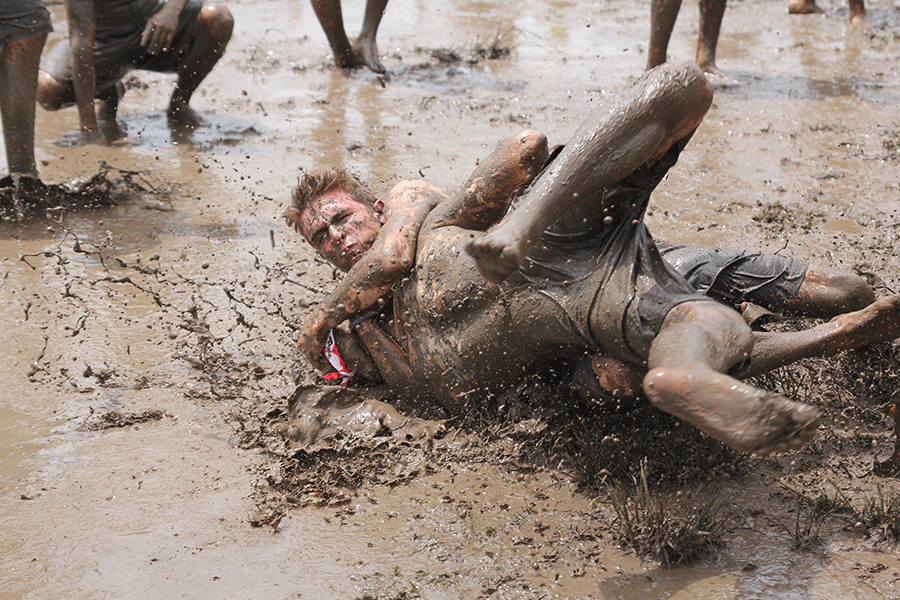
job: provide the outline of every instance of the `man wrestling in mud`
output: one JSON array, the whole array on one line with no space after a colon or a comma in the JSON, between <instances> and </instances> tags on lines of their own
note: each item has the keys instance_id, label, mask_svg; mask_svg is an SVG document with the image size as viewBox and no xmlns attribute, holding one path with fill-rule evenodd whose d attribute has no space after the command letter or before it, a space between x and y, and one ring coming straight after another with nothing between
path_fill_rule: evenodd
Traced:
<instances>
[{"instance_id":1,"label":"man wrestling in mud","mask_svg":"<svg viewBox=\"0 0 900 600\"><path fill-rule=\"evenodd\" d=\"M328 370L322 349L336 327L349 319L353 334L334 332L338 346L353 370L376 368L386 383L402 395L417 395L455 411L512 387L526 374L553 360L600 354L645 370L641 389L655 406L691 423L737 450L763 455L798 448L812 437L819 422L819 410L736 380L807 356L822 355L900 336L900 297L881 298L863 309L802 332L755 336L738 312L699 293L663 260L642 219L651 192L676 160L711 104L713 91L697 65L670 63L651 70L589 118L557 158L535 179L548 157L546 137L526 130L504 143L480 165L459 194L450 198L424 181L397 184L382 205L360 184L342 172L302 177L285 217L325 259L349 273L304 323L299 346L317 368ZM507 215L511 201L530 183L530 188ZM815 292L815 270L802 278ZM860 297L853 301L864 306L872 297ZM373 364L365 364L363 348Z\"/></svg>"}]
</instances>

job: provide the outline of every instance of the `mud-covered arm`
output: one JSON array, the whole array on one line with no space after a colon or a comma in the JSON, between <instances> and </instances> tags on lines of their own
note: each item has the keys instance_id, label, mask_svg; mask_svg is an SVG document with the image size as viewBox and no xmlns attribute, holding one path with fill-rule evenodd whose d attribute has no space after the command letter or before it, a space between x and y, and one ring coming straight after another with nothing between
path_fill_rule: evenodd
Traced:
<instances>
[{"instance_id":1,"label":"mud-covered arm","mask_svg":"<svg viewBox=\"0 0 900 600\"><path fill-rule=\"evenodd\" d=\"M94 60L94 45L96 29L95 8L94 0L65 0L69 30L69 37L73 62L73 84L80 123L78 140L79 144L95 143L104 144L105 142L99 130L94 105L96 78Z\"/></svg>"},{"instance_id":2,"label":"mud-covered arm","mask_svg":"<svg viewBox=\"0 0 900 600\"><path fill-rule=\"evenodd\" d=\"M353 329L352 333L338 329L334 330L336 344L346 367L357 376L370 382L385 383L394 393L409 402L416 403L423 399L426 393L413 371L406 353L392 337L386 332L377 319L369 319L362 315L357 317L360 321Z\"/></svg>"},{"instance_id":3,"label":"mud-covered arm","mask_svg":"<svg viewBox=\"0 0 900 600\"><path fill-rule=\"evenodd\" d=\"M435 206L446 198L445 194L433 186L423 181L410 181L398 184L391 192L385 206L385 223L372 246L351 269L334 290L305 320L299 341L300 350L319 370L328 370L328 363L321 354L328 331L359 312L374 305L391 290L392 286L408 273L414 262L419 232L425 219Z\"/></svg>"},{"instance_id":4,"label":"mud-covered arm","mask_svg":"<svg viewBox=\"0 0 900 600\"><path fill-rule=\"evenodd\" d=\"M429 216L425 226L434 228L451 225L482 232L503 217L513 199L526 188L540 172L548 158L548 146L546 136L534 130L525 130L502 142L492 153L482 160L460 191L454 196L441 203Z\"/></svg>"},{"instance_id":5,"label":"mud-covered arm","mask_svg":"<svg viewBox=\"0 0 900 600\"><path fill-rule=\"evenodd\" d=\"M409 399L416 399L420 386L411 367L407 353L373 320L367 320L356 326L355 332L360 343L367 351L369 356L386 384L390 387L393 392Z\"/></svg>"},{"instance_id":6,"label":"mud-covered arm","mask_svg":"<svg viewBox=\"0 0 900 600\"><path fill-rule=\"evenodd\" d=\"M183 10L187 0L167 0L158 12L151 16L146 25L141 38L141 45L145 47L149 53L155 55L169 50L178 28L180 14Z\"/></svg>"}]
</instances>

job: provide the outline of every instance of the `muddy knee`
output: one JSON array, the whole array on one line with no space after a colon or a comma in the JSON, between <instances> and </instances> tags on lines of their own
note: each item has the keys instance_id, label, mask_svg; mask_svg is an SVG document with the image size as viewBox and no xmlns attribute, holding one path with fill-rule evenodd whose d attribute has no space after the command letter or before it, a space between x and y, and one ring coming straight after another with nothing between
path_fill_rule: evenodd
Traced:
<instances>
[{"instance_id":1,"label":"muddy knee","mask_svg":"<svg viewBox=\"0 0 900 600\"><path fill-rule=\"evenodd\" d=\"M869 284L860 276L854 273L843 272L837 282L836 300L845 312L861 310L875 301L875 295L873 290Z\"/></svg>"},{"instance_id":2,"label":"muddy knee","mask_svg":"<svg viewBox=\"0 0 900 600\"><path fill-rule=\"evenodd\" d=\"M642 385L644 392L649 400L655 405L659 404L660 400L681 397L685 394L685 381L683 376L670 369L662 368L654 368L647 372L643 379Z\"/></svg>"},{"instance_id":3,"label":"muddy knee","mask_svg":"<svg viewBox=\"0 0 900 600\"><path fill-rule=\"evenodd\" d=\"M810 265L795 298L785 307L786 312L808 316L828 318L843 313L861 310L875 301L874 291L864 278L853 272L814 265Z\"/></svg>"},{"instance_id":4,"label":"muddy knee","mask_svg":"<svg viewBox=\"0 0 900 600\"><path fill-rule=\"evenodd\" d=\"M71 85L59 82L48 73L42 70L38 71L38 82L36 92L36 99L38 103L44 110L51 111L56 111L74 102L74 91Z\"/></svg>"},{"instance_id":5,"label":"muddy knee","mask_svg":"<svg viewBox=\"0 0 900 600\"><path fill-rule=\"evenodd\" d=\"M234 19L232 14L228 8L223 4L217 3L210 3L203 6L197 17L196 26L204 33L214 40L221 44L226 44L231 39L234 23Z\"/></svg>"}]
</instances>

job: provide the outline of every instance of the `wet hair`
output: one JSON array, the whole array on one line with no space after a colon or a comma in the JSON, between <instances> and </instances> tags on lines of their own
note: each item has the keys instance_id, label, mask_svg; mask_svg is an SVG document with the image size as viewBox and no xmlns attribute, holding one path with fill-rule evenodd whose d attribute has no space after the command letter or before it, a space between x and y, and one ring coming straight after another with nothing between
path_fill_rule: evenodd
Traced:
<instances>
[{"instance_id":1,"label":"wet hair","mask_svg":"<svg viewBox=\"0 0 900 600\"><path fill-rule=\"evenodd\" d=\"M302 234L300 227L302 213L313 200L326 193L336 190L343 190L352 198L365 205L374 209L376 198L369 188L355 176L343 168L333 168L306 172L299 178L298 183L291 192L291 204L283 215L288 225L294 228L297 232Z\"/></svg>"}]
</instances>

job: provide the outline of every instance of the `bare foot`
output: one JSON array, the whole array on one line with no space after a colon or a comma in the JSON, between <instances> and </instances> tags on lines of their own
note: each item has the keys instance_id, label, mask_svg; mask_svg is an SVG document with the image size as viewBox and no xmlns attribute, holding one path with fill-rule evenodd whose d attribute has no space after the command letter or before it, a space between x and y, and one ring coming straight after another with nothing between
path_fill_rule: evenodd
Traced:
<instances>
[{"instance_id":1,"label":"bare foot","mask_svg":"<svg viewBox=\"0 0 900 600\"><path fill-rule=\"evenodd\" d=\"M739 81L726 74L726 73L718 68L714 63L710 65L700 65L704 72L705 76L714 89L721 89L730 87L734 87L742 85Z\"/></svg>"},{"instance_id":2,"label":"bare foot","mask_svg":"<svg viewBox=\"0 0 900 600\"><path fill-rule=\"evenodd\" d=\"M862 13L856 14L851 13L850 18L851 25L856 26L864 26L866 23L866 14L864 10Z\"/></svg>"},{"instance_id":3,"label":"bare foot","mask_svg":"<svg viewBox=\"0 0 900 600\"><path fill-rule=\"evenodd\" d=\"M474 258L479 271L488 282L500 283L510 276L520 265L524 259L524 253L518 243L508 237L502 227L489 233L475 237L465 244L466 252Z\"/></svg>"},{"instance_id":4,"label":"bare foot","mask_svg":"<svg viewBox=\"0 0 900 600\"><path fill-rule=\"evenodd\" d=\"M93 141L87 143L100 143L111 144L114 142L125 138L126 136L125 130L115 118L109 119L104 119L98 118L98 127L103 141Z\"/></svg>"},{"instance_id":5,"label":"bare foot","mask_svg":"<svg viewBox=\"0 0 900 600\"><path fill-rule=\"evenodd\" d=\"M655 406L694 425L709 435L739 451L764 456L800 448L812 438L819 424L820 411L812 406L792 401L780 395L753 387L721 374L706 369L670 369L656 368L645 377L644 388L648 397Z\"/></svg>"},{"instance_id":6,"label":"bare foot","mask_svg":"<svg viewBox=\"0 0 900 600\"><path fill-rule=\"evenodd\" d=\"M858 348L871 344L900 338L900 295L880 297L871 304L861 310L837 316L829 322L839 327L840 335L836 336L835 341L837 350Z\"/></svg>"},{"instance_id":7,"label":"bare foot","mask_svg":"<svg viewBox=\"0 0 900 600\"><path fill-rule=\"evenodd\" d=\"M354 53L361 58L365 65L374 72L383 74L387 71L380 61L377 46L374 39L370 40L361 37L353 42L352 47Z\"/></svg>"},{"instance_id":8,"label":"bare foot","mask_svg":"<svg viewBox=\"0 0 900 600\"><path fill-rule=\"evenodd\" d=\"M12 188L12 199L15 219L19 221L23 220L25 216L25 204L30 201L33 202L42 196L47 186L40 180L36 171L33 173L24 173L14 172L5 177L0 180L0 187Z\"/></svg>"},{"instance_id":9,"label":"bare foot","mask_svg":"<svg viewBox=\"0 0 900 600\"><path fill-rule=\"evenodd\" d=\"M823 11L816 5L815 0L789 0L789 4L788 9L790 14L807 14L820 13Z\"/></svg>"},{"instance_id":10,"label":"bare foot","mask_svg":"<svg viewBox=\"0 0 900 600\"><path fill-rule=\"evenodd\" d=\"M171 126L181 127L195 129L202 125L202 121L192 108L186 103L177 102L173 99L167 111L167 120Z\"/></svg>"},{"instance_id":11,"label":"bare foot","mask_svg":"<svg viewBox=\"0 0 900 600\"><path fill-rule=\"evenodd\" d=\"M362 56L351 50L351 51L347 53L335 54L335 63L338 68L343 69L354 69L367 66Z\"/></svg>"},{"instance_id":12,"label":"bare foot","mask_svg":"<svg viewBox=\"0 0 900 600\"><path fill-rule=\"evenodd\" d=\"M118 101L124 93L124 86L119 82L112 90L108 92L109 96L105 101L101 99L96 101L97 111L97 120L99 132L104 139L105 144L111 144L116 141L125 138L126 134L124 129L117 120Z\"/></svg>"}]
</instances>

